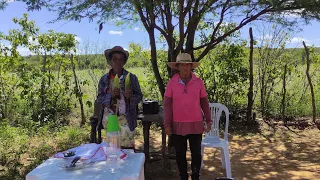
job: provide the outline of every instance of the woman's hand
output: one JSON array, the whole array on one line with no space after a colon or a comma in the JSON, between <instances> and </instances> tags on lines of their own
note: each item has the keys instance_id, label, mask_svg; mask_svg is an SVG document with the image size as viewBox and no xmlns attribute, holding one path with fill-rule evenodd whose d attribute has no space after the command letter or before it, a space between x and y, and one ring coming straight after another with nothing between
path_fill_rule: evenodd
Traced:
<instances>
[{"instance_id":1,"label":"woman's hand","mask_svg":"<svg viewBox=\"0 0 320 180\"><path fill-rule=\"evenodd\" d=\"M212 123L213 122L208 122L210 123L207 123L206 127L205 132L207 132L211 131Z\"/></svg>"},{"instance_id":2,"label":"woman's hand","mask_svg":"<svg viewBox=\"0 0 320 180\"><path fill-rule=\"evenodd\" d=\"M114 88L112 94L113 97L119 97L120 96L120 92L119 88Z\"/></svg>"},{"instance_id":3,"label":"woman's hand","mask_svg":"<svg viewBox=\"0 0 320 180\"><path fill-rule=\"evenodd\" d=\"M128 99L130 99L132 95L132 91L130 89L126 89L124 93L124 96Z\"/></svg>"},{"instance_id":4,"label":"woman's hand","mask_svg":"<svg viewBox=\"0 0 320 180\"><path fill-rule=\"evenodd\" d=\"M167 135L171 135L172 134L172 130L171 127L167 127L166 129L165 127L165 132Z\"/></svg>"}]
</instances>

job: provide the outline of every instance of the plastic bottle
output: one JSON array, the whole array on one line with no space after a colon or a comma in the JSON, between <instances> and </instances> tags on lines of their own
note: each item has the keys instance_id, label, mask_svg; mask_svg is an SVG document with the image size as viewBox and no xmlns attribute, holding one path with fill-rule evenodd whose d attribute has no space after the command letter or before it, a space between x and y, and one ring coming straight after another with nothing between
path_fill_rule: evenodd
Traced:
<instances>
[{"instance_id":1,"label":"plastic bottle","mask_svg":"<svg viewBox=\"0 0 320 180\"><path fill-rule=\"evenodd\" d=\"M112 172L110 173L115 173L117 168L118 168L120 158L119 154L120 144L120 130L119 126L118 119L117 115L111 114L108 115L108 116L106 132L107 135L106 140L108 145L110 145L107 148L107 163L109 166L109 170Z\"/></svg>"},{"instance_id":2,"label":"plastic bottle","mask_svg":"<svg viewBox=\"0 0 320 180\"><path fill-rule=\"evenodd\" d=\"M109 145L109 149L114 150L116 150L115 151L120 149L120 130L119 126L118 119L117 115L111 114L109 114L108 117L106 129L106 136L107 134L106 140Z\"/></svg>"},{"instance_id":3,"label":"plastic bottle","mask_svg":"<svg viewBox=\"0 0 320 180\"><path fill-rule=\"evenodd\" d=\"M120 132L118 131L114 131L116 132L107 132L107 136L106 140L109 145L110 148L119 149L120 149Z\"/></svg>"}]
</instances>

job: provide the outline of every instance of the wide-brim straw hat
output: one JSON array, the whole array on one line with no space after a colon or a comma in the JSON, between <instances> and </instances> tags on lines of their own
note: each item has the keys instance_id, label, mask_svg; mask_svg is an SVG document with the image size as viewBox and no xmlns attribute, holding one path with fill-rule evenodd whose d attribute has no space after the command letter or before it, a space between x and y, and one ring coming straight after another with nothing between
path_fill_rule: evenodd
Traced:
<instances>
[{"instance_id":1,"label":"wide-brim straw hat","mask_svg":"<svg viewBox=\"0 0 320 180\"><path fill-rule=\"evenodd\" d=\"M127 61L129 56L129 52L125 50L120 46L114 46L113 48L105 50L104 53L105 56L109 64L110 64L112 56L112 54L118 52L116 53L120 53L124 54L125 58L125 64Z\"/></svg>"},{"instance_id":2,"label":"wide-brim straw hat","mask_svg":"<svg viewBox=\"0 0 320 180\"><path fill-rule=\"evenodd\" d=\"M168 66L172 68L173 69L178 69L177 66L177 64L185 63L192 64L192 68L190 69L194 69L198 67L199 65L200 67L200 63L198 62L193 62L190 54L186 53L182 53L178 55L176 61L177 62L168 62Z\"/></svg>"}]
</instances>

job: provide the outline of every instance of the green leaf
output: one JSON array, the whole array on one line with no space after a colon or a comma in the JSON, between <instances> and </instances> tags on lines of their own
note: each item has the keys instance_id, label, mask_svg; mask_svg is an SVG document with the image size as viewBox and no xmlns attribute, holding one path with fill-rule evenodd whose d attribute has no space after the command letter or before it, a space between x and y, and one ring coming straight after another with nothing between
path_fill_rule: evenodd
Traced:
<instances>
[{"instance_id":1,"label":"green leaf","mask_svg":"<svg viewBox=\"0 0 320 180\"><path fill-rule=\"evenodd\" d=\"M92 106L92 102L88 100L87 102L86 100L86 104L90 109Z\"/></svg>"}]
</instances>

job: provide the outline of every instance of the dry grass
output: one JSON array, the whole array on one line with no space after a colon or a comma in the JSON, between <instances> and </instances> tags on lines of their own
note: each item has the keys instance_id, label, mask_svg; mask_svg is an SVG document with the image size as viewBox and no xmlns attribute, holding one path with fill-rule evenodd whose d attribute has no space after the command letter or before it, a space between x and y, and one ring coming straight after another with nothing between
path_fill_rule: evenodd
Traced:
<instances>
[{"instance_id":1,"label":"dry grass","mask_svg":"<svg viewBox=\"0 0 320 180\"><path fill-rule=\"evenodd\" d=\"M278 127L276 131L268 128L262 129L260 134L248 135L243 136L231 134L229 137L232 174L236 180L266 179L320 179L320 143L319 139L320 135L320 131L315 128L311 128L295 133L289 131L285 128ZM156 161L146 162L145 174L146 180L174 180L179 179L177 167L174 158L168 159L165 165L162 160ZM225 176L225 170L221 168L220 150L206 148L204 158L204 168L201 173L201 179L207 180ZM150 150L153 158L160 158L159 154L153 152L160 152L161 146L161 136L159 131L155 128L151 128L150 141ZM34 137L31 141L30 147L39 147L43 144L48 144L56 151L62 150L58 144L53 143L58 140L53 138L45 139L46 143L39 137ZM136 148L143 152L143 143L142 128L139 124L136 134ZM189 167L191 162L190 151L187 152ZM86 130L88 134L90 132ZM60 139L59 141L64 141Z\"/></svg>"},{"instance_id":2,"label":"dry grass","mask_svg":"<svg viewBox=\"0 0 320 180\"><path fill-rule=\"evenodd\" d=\"M229 135L232 175L236 180L265 179L320 179L320 143L319 139L320 135L320 130L313 128L295 133L291 132L284 128L278 128L275 133L264 129L263 133L249 136ZM146 164L145 174L147 179L154 180L175 179L179 179L178 174L179 174L174 160L168 160L168 164L163 168L162 161L150 162ZM225 176L225 170L221 168L220 150L205 148L204 163L205 165L202 174L201 179L207 180ZM161 135L157 132L151 132L150 146L156 151L160 151ZM137 145L142 148L142 140L137 139ZM190 153L188 150L188 162L190 167Z\"/></svg>"}]
</instances>

